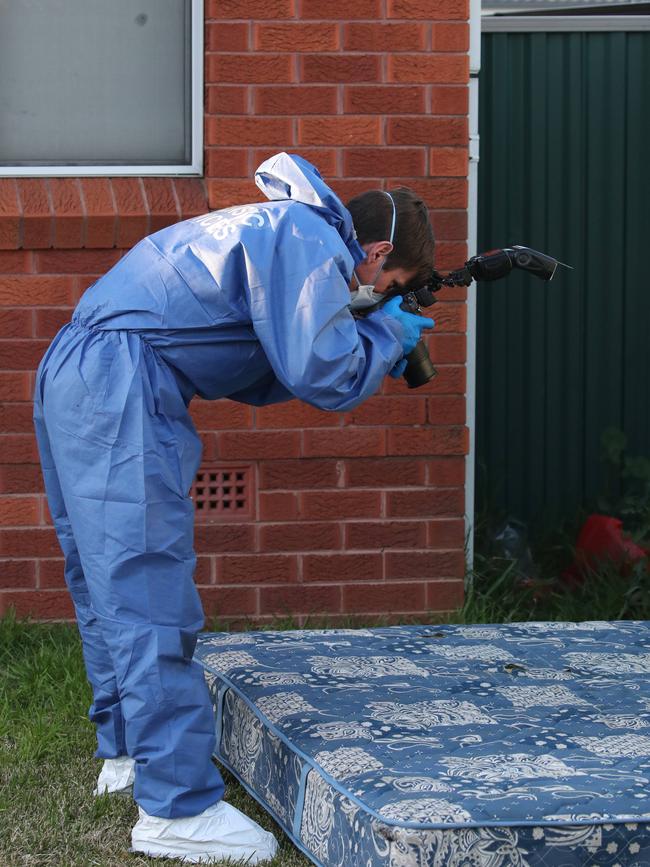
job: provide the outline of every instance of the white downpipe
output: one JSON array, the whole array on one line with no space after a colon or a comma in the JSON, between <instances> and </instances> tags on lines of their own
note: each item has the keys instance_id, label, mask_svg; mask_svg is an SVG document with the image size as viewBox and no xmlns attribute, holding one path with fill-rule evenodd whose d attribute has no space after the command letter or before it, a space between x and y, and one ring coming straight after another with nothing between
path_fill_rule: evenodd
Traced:
<instances>
[{"instance_id":1,"label":"white downpipe","mask_svg":"<svg viewBox=\"0 0 650 867\"><path fill-rule=\"evenodd\" d=\"M467 334L466 389L467 425L469 433L469 449L466 457L465 490L465 527L467 568L471 570L473 565L474 541L475 472L476 376L476 287L473 283L468 289L467 310ZM479 142L478 123L478 98L481 38L481 0L470 0L470 92L469 115L469 163L468 184L469 188L468 211L468 250L470 257L477 253L478 179Z\"/></svg>"}]
</instances>

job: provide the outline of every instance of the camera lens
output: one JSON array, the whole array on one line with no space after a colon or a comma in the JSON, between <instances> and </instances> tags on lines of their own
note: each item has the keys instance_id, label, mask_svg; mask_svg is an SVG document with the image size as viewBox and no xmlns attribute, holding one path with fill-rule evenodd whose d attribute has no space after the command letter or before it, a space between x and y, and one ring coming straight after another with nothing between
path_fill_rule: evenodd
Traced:
<instances>
[{"instance_id":1,"label":"camera lens","mask_svg":"<svg viewBox=\"0 0 650 867\"><path fill-rule=\"evenodd\" d=\"M432 363L425 343L421 340L407 357L407 366L404 373L404 377L407 383L409 388L416 388L426 383L436 375L436 370Z\"/></svg>"}]
</instances>

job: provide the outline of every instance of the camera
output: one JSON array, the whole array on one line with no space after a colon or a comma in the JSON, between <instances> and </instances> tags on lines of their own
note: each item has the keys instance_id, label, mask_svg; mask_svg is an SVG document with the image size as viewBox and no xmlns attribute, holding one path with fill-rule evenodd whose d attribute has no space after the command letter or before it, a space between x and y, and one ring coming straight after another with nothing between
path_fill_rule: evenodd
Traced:
<instances>
[{"instance_id":1,"label":"camera","mask_svg":"<svg viewBox=\"0 0 650 867\"><path fill-rule=\"evenodd\" d=\"M514 269L524 270L545 281L551 281L558 266L564 264L550 256L527 247L515 245L511 247L493 250L470 258L463 267L444 276L434 270L425 284L406 292L403 296L402 309L417 314L423 308L429 307L436 302L435 293L445 286L469 286L473 280L480 281L493 281L506 276ZM403 375L410 389L424 385L437 374L432 363L425 342L420 340L413 351L406 357L407 365ZM381 306L399 292L390 292L376 305L363 311L367 313Z\"/></svg>"}]
</instances>

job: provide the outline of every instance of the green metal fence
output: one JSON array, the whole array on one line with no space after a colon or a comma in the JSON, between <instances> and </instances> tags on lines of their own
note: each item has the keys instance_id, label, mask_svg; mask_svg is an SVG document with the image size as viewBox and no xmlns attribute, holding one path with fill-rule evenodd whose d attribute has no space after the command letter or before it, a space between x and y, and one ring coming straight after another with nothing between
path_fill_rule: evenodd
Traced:
<instances>
[{"instance_id":1,"label":"green metal fence","mask_svg":"<svg viewBox=\"0 0 650 867\"><path fill-rule=\"evenodd\" d=\"M483 34L480 84L479 251L518 242L545 251L575 267L546 284L522 273L478 287L477 360L477 508L495 507L539 526L575 516L580 506L592 504L606 483L599 438L611 426L627 433L630 453L650 456L650 222L650 32L520 32Z\"/></svg>"}]
</instances>

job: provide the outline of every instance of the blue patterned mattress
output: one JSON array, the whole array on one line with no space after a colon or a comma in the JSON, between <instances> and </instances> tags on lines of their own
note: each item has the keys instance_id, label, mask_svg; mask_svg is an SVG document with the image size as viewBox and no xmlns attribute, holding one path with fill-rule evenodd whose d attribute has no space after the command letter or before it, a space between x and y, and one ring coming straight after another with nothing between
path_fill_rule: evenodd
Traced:
<instances>
[{"instance_id":1,"label":"blue patterned mattress","mask_svg":"<svg viewBox=\"0 0 650 867\"><path fill-rule=\"evenodd\" d=\"M315 864L330 867L555 867L598 865L648 867L650 860L650 623L630 621L459 626L394 626L385 628L202 633L194 657L204 668L216 712L217 759L234 774Z\"/></svg>"}]
</instances>

